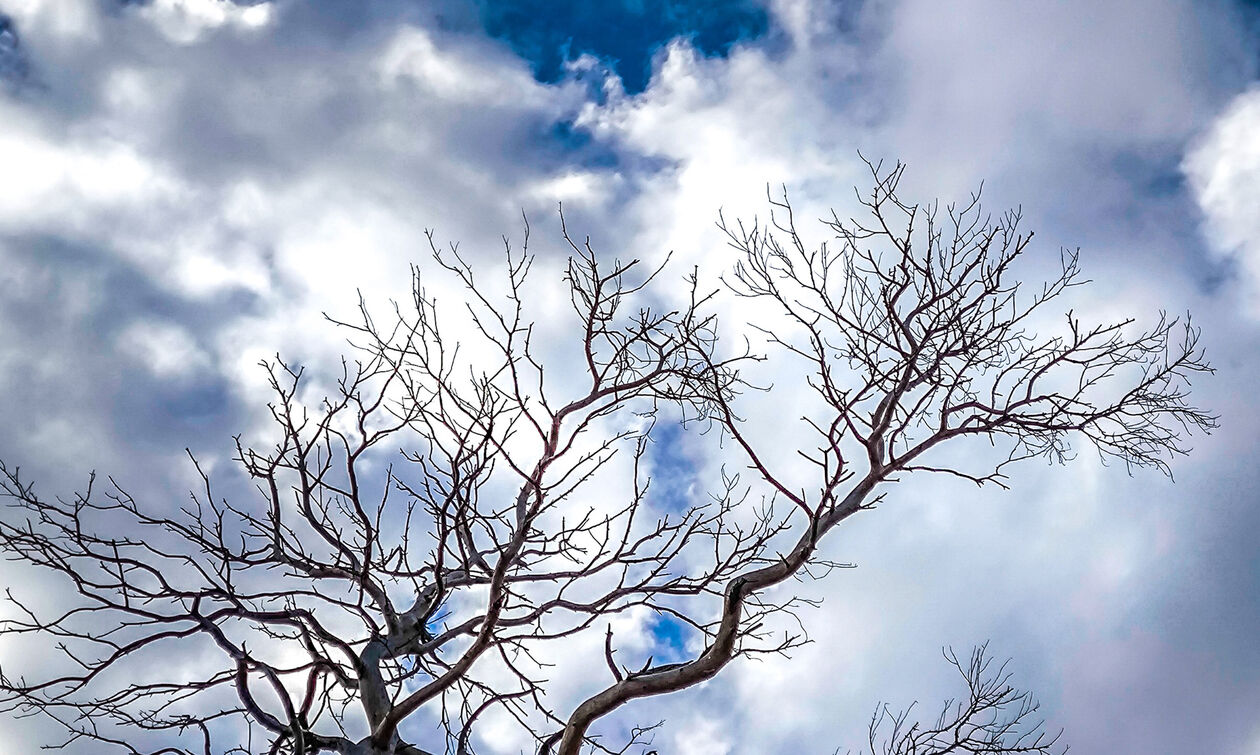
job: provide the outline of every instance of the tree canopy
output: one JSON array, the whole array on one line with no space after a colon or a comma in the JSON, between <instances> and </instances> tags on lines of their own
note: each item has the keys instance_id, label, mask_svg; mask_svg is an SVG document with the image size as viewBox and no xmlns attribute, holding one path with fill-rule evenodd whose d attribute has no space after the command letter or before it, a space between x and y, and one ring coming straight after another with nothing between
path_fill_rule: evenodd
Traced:
<instances>
[{"instance_id":1,"label":"tree canopy","mask_svg":"<svg viewBox=\"0 0 1260 755\"><path fill-rule=\"evenodd\" d=\"M278 357L264 365L274 396L267 408L275 432L269 446L236 441L235 460L257 487L254 496L222 496L208 472L184 507L136 499L123 480L95 480L71 497L46 497L12 465L0 465L0 484L10 506L0 523L0 545L10 557L55 572L74 599L66 610L49 615L25 610L0 624L0 636L32 634L60 652L62 662L41 678L0 678L0 695L12 709L51 716L65 726L69 739L136 753L472 753L484 720L506 714L544 754L649 750L650 725L614 744L598 722L634 699L677 692L710 679L741 656L789 652L803 641L803 599L783 583L838 567L820 554L820 544L840 523L876 505L900 478L931 472L1002 487L1015 462L1032 458L1067 461L1075 443L1125 466L1170 473L1170 459L1188 451L1187 435L1215 427L1215 417L1190 402L1189 380L1209 370L1191 322L1161 315L1145 330L1130 320L1096 323L1068 311L1063 327L1046 331L1046 316L1082 279L1077 253L1062 252L1049 279L1022 283L1015 267L1033 246L1017 211L988 216L975 196L962 205L910 204L897 196L903 168L874 165L861 219L824 218L830 242L807 245L786 196L772 200L768 223L718 222L736 257L721 291L704 290L693 272L679 307L659 306L670 269L604 259L588 242L563 233L570 256L564 273L579 364L550 362L528 317L532 255L527 244L505 246L505 297L493 292L458 252L430 240L434 263L464 284L473 333L449 332L420 267L413 268L413 297L381 313L367 301L343 327L354 347L330 395L312 401L303 368ZM890 753L1051 751L1030 699L980 650L968 661L949 655L967 682L969 696L928 727L882 709L872 722L870 749ZM663 503L652 489L649 453L666 427L722 439L722 470L703 498ZM810 391L819 410L804 417L796 453L808 464L785 468L764 427L745 419L740 406L763 391ZM668 662L621 657L613 619L636 610L663 617L696 637L695 651ZM576 701L553 694L544 649L586 634L602 636L603 653L571 661L601 682ZM764 335L764 348L725 337L713 304L726 296L759 301L773 318L747 324ZM809 376L804 384L757 387L747 368L765 358L795 360ZM938 459L933 450L967 441L997 447L962 466Z\"/></svg>"}]
</instances>

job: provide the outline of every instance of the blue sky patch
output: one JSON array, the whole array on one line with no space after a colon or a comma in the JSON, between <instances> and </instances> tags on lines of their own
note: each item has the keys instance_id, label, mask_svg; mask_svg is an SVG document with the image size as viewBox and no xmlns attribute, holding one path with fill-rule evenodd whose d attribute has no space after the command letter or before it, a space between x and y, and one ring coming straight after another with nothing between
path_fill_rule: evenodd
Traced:
<instances>
[{"instance_id":1,"label":"blue sky patch","mask_svg":"<svg viewBox=\"0 0 1260 755\"><path fill-rule=\"evenodd\" d=\"M686 650L686 639L695 630L670 614L658 614L651 625L650 632L654 640L654 646L652 654L657 663L677 662L687 657Z\"/></svg>"},{"instance_id":2,"label":"blue sky patch","mask_svg":"<svg viewBox=\"0 0 1260 755\"><path fill-rule=\"evenodd\" d=\"M607 63L621 77L627 93L641 93L650 81L653 55L672 40L681 37L689 39L699 52L707 56L725 56L736 43L759 39L767 33L771 24L764 6L754 0L614 0L604 3L579 2L575 0L476 0L486 32L509 43L515 52L529 61L537 79L550 84L564 77L564 64L588 53Z\"/></svg>"},{"instance_id":3,"label":"blue sky patch","mask_svg":"<svg viewBox=\"0 0 1260 755\"><path fill-rule=\"evenodd\" d=\"M662 421L653 429L647 455L652 474L649 492L649 499L653 508L662 512L676 514L685 511L692 503L691 489L695 482L695 469L691 458L683 447L682 428L679 423Z\"/></svg>"}]
</instances>

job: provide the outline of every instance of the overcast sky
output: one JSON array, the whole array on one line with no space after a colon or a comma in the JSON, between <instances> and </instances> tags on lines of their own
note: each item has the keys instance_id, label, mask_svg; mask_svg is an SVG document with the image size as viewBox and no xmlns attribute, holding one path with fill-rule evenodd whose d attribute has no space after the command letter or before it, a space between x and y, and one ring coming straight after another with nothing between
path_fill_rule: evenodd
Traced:
<instances>
[{"instance_id":1,"label":"overcast sky","mask_svg":"<svg viewBox=\"0 0 1260 755\"><path fill-rule=\"evenodd\" d=\"M554 207L563 200L570 224L607 254L697 264L713 279L733 263L713 219L763 212L766 184L785 184L807 217L848 206L865 169L857 154L909 163L904 188L913 200L963 198L983 180L988 207L1021 206L1045 261L1078 246L1092 287L1077 302L1081 315L1193 313L1218 374L1195 384L1197 401L1222 415L1221 429L1174 463L1175 480L1101 465L1087 453L1065 467L1025 464L1008 492L947 484L907 485L836 533L826 555L859 565L803 588L826 601L804 618L815 642L788 659L738 664L717 680L671 700L636 703L626 714L650 722L669 717L657 743L663 753L818 753L859 744L874 703L935 702L955 691L939 650L991 640L1077 753L1260 755L1260 400L1260 8L1237 0L608 0L311 0L238 4L225 0L0 0L0 455L64 493L95 468L175 501L188 484L185 446L214 464L262 420L266 386L256 361L275 353L330 366L342 343L320 312L349 312L357 289L378 302L404 292L409 261L424 261L426 227L490 265L526 211L545 275L560 252ZM31 753L48 736L40 722L0 719L0 750Z\"/></svg>"}]
</instances>

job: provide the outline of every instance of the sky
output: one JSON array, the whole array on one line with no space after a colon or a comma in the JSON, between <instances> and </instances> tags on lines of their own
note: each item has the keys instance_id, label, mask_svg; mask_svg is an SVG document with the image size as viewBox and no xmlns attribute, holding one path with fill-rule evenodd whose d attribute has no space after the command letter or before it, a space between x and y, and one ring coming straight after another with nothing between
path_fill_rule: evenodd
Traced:
<instances>
[{"instance_id":1,"label":"sky","mask_svg":"<svg viewBox=\"0 0 1260 755\"><path fill-rule=\"evenodd\" d=\"M1011 491L911 481L833 535L826 556L858 565L799 588L824 602L803 616L814 642L789 657L737 663L712 682L667 700L639 701L623 713L643 722L668 718L655 743L662 752L734 755L831 751L860 745L875 702L929 707L957 691L939 652L986 642L1041 699L1046 720L1079 753L1260 755L1260 474L1254 461L1260 432L1260 108L1260 5L1229 0L797 0L550 2L539 0L265 0L0 0L0 428L0 456L64 493L97 469L176 502L189 485L185 447L227 475L233 434L254 432L264 418L267 387L256 362L277 352L318 368L334 366L344 341L321 317L406 293L408 263L425 261L429 227L489 268L528 215L541 279L558 274L562 253L556 211L608 256L663 260L714 281L734 263L714 219L765 214L766 185L786 186L803 218L852 209L853 187L866 181L860 155L908 164L903 191L918 200L963 198L982 183L988 208L1021 207L1044 266L1078 246L1090 285L1073 304L1096 318L1192 312L1217 373L1194 385L1197 401L1221 415L1221 428L1172 465L1175 479L1101 465L1086 452L1062 468L1032 461L1015 472ZM670 435L655 454L668 490L702 490L716 460ZM0 717L0 739L30 753L51 736L42 722ZM647 616L644 631L668 653L684 654L687 638ZM767 405L748 408L771 439L796 433ZM30 576L6 563L0 581L16 585ZM507 735L486 752L518 752Z\"/></svg>"}]
</instances>

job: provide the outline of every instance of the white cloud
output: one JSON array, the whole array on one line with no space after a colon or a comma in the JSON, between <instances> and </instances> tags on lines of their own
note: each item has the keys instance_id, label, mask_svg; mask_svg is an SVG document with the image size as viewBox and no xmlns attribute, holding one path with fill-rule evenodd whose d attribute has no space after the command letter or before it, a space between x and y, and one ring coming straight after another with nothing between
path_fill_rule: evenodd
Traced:
<instances>
[{"instance_id":1,"label":"white cloud","mask_svg":"<svg viewBox=\"0 0 1260 755\"><path fill-rule=\"evenodd\" d=\"M1260 89L1254 88L1236 97L1212 124L1185 160L1184 167L1205 218L1206 231L1218 254L1235 262L1244 291L1246 311L1253 317L1260 317L1260 137Z\"/></svg>"},{"instance_id":2,"label":"white cloud","mask_svg":"<svg viewBox=\"0 0 1260 755\"><path fill-rule=\"evenodd\" d=\"M405 27L395 34L375 63L377 72L385 86L395 87L407 82L447 102L471 103L483 107L510 103L521 104L522 99L539 104L546 99L545 92L532 80L524 66L504 65L504 61L486 57L483 49L462 49L457 45L445 50L436 43L432 32L418 27Z\"/></svg>"},{"instance_id":3,"label":"white cloud","mask_svg":"<svg viewBox=\"0 0 1260 755\"><path fill-rule=\"evenodd\" d=\"M10 0L5 4L4 11L16 20L20 29L47 33L59 42L72 43L94 42L99 40L99 4L90 0Z\"/></svg>"},{"instance_id":4,"label":"white cloud","mask_svg":"<svg viewBox=\"0 0 1260 755\"><path fill-rule=\"evenodd\" d=\"M717 721L693 717L689 720L678 721L677 732L673 736L673 751L693 755L729 755L732 751L729 729L724 728Z\"/></svg>"},{"instance_id":5,"label":"white cloud","mask_svg":"<svg viewBox=\"0 0 1260 755\"><path fill-rule=\"evenodd\" d=\"M0 135L0 160L5 166L6 181L0 182L0 224L12 231L57 225L63 231L96 232L103 221L103 216L139 205L162 200L178 189L174 181L132 146L107 137L55 143L36 133L37 125L14 107L0 104L0 117L6 117L6 132Z\"/></svg>"},{"instance_id":6,"label":"white cloud","mask_svg":"<svg viewBox=\"0 0 1260 755\"><path fill-rule=\"evenodd\" d=\"M598 207L609 200L613 186L622 183L615 177L610 178L593 171L574 171L552 178L543 179L531 189L530 193L539 204L562 202L572 205L592 205Z\"/></svg>"},{"instance_id":7,"label":"white cloud","mask_svg":"<svg viewBox=\"0 0 1260 755\"><path fill-rule=\"evenodd\" d=\"M207 354L200 349L187 331L174 324L155 321L134 322L118 336L118 347L160 378L176 378L189 376L207 368L210 362Z\"/></svg>"},{"instance_id":8,"label":"white cloud","mask_svg":"<svg viewBox=\"0 0 1260 755\"><path fill-rule=\"evenodd\" d=\"M265 26L272 20L274 6L266 1L244 6L228 0L153 0L141 7L138 12L143 17L151 22L171 41L183 45L192 44L200 40L206 33L225 26L244 31L253 31Z\"/></svg>"}]
</instances>

